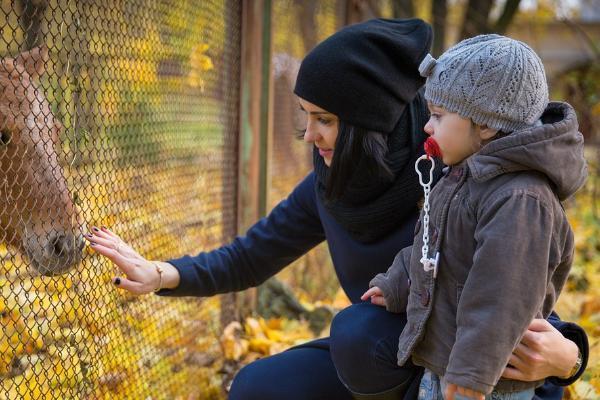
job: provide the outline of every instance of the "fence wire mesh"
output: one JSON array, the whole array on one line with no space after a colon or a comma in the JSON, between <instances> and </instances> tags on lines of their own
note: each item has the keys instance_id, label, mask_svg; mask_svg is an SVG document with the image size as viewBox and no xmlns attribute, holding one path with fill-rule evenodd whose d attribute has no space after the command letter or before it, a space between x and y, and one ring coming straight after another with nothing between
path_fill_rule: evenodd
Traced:
<instances>
[{"instance_id":1,"label":"fence wire mesh","mask_svg":"<svg viewBox=\"0 0 600 400\"><path fill-rule=\"evenodd\" d=\"M0 202L0 399L130 398L134 399L219 398L218 367L219 301L198 308L199 300L165 300L152 295L135 299L114 289L110 282L118 271L84 247L82 235L94 226L109 226L149 259L164 259L218 245L235 234L236 186L236 133L238 116L240 9L237 1L88 0L84 1L37 0L0 0Z\"/></svg>"},{"instance_id":2,"label":"fence wire mesh","mask_svg":"<svg viewBox=\"0 0 600 400\"><path fill-rule=\"evenodd\" d=\"M305 115L301 112L297 98L292 92L301 60L315 45L343 27L346 2L337 0L317 1L313 0L302 2L291 0L280 0L273 2L272 53L273 93L273 143L270 164L270 179L269 206L273 207L290 193L293 189L312 169L312 147L301 140L297 140L297 133L306 127ZM294 263L294 267L286 269L277 276L290 285L302 299L313 301L333 298L339 289L327 248L324 243Z\"/></svg>"}]
</instances>

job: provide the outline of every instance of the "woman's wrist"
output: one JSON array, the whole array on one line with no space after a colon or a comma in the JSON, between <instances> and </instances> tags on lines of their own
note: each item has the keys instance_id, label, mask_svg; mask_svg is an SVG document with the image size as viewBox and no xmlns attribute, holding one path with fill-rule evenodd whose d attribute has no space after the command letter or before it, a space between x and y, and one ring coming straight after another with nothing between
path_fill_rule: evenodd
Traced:
<instances>
[{"instance_id":1,"label":"woman's wrist","mask_svg":"<svg viewBox=\"0 0 600 400\"><path fill-rule=\"evenodd\" d=\"M564 362L561 363L556 367L560 369L556 375L559 378L564 379L568 379L575 375L578 371L581 366L581 356L580 351L577 345L572 341L566 338L564 340Z\"/></svg>"},{"instance_id":2,"label":"woman's wrist","mask_svg":"<svg viewBox=\"0 0 600 400\"><path fill-rule=\"evenodd\" d=\"M158 261L153 262L162 269L160 289L175 289L179 285L180 281L180 276L178 270L171 264L167 262Z\"/></svg>"}]
</instances>

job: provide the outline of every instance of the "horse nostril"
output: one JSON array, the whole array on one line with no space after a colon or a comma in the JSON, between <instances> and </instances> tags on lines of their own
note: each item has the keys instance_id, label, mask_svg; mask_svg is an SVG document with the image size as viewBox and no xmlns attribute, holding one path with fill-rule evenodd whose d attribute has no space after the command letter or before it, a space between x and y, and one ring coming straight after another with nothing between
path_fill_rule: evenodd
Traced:
<instances>
[{"instance_id":1,"label":"horse nostril","mask_svg":"<svg viewBox=\"0 0 600 400\"><path fill-rule=\"evenodd\" d=\"M85 242L82 235L68 235L58 234L48 241L48 249L53 256L63 257L66 256L73 256L72 252L78 252L82 251L85 246Z\"/></svg>"},{"instance_id":2,"label":"horse nostril","mask_svg":"<svg viewBox=\"0 0 600 400\"><path fill-rule=\"evenodd\" d=\"M57 235L49 241L49 245L51 252L54 256L61 256L64 252L68 251L68 247L67 238L63 235Z\"/></svg>"}]
</instances>

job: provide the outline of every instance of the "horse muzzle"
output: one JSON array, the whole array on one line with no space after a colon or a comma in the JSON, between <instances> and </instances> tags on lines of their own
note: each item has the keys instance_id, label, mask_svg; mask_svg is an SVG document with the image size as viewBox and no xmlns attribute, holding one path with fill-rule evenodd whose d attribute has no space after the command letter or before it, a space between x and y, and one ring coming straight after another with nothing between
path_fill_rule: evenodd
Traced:
<instances>
[{"instance_id":1,"label":"horse muzzle","mask_svg":"<svg viewBox=\"0 0 600 400\"><path fill-rule=\"evenodd\" d=\"M74 267L82 260L83 256L82 251L85 245L84 239L81 234L65 233L56 233L50 233L47 237L37 237L33 236L25 239L23 244L27 255L34 269L43 276L54 276L64 274Z\"/></svg>"}]
</instances>

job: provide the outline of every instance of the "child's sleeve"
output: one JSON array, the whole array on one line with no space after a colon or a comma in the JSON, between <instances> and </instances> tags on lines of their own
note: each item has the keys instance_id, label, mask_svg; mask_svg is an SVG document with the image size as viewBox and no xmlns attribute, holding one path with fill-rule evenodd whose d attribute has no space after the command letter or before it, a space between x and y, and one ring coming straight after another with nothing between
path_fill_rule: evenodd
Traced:
<instances>
[{"instance_id":1,"label":"child's sleeve","mask_svg":"<svg viewBox=\"0 0 600 400\"><path fill-rule=\"evenodd\" d=\"M386 273L377 274L370 282L369 287L377 286L382 290L386 303L386 309L391 312L400 313L406 312L410 282L408 270L410 261L412 246L408 246L400 251L396 256L392 264L389 268Z\"/></svg>"},{"instance_id":2,"label":"child's sleeve","mask_svg":"<svg viewBox=\"0 0 600 400\"><path fill-rule=\"evenodd\" d=\"M457 327L455 344L452 349L445 377L449 382L485 393L490 393L500 377L513 350L534 317L540 317L542 309L550 311L566 279L573 252L573 237L565 218L555 218L552 207L524 190L498 195L495 199L489 199L478 213L475 234L476 248L471 269L460 295L456 318ZM556 237L565 238L560 244ZM546 297L547 292L555 297Z\"/></svg>"}]
</instances>

